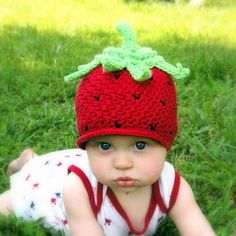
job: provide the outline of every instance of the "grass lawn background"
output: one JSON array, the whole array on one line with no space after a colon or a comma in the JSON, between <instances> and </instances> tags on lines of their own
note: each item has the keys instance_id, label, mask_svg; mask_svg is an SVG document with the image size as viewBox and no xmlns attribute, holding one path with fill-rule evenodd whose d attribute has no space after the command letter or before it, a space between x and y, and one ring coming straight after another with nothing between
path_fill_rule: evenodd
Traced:
<instances>
[{"instance_id":1,"label":"grass lawn background","mask_svg":"<svg viewBox=\"0 0 236 236\"><path fill-rule=\"evenodd\" d=\"M76 70L78 65L90 62L94 56L107 46L121 46L121 40L114 27L118 21L125 21L132 25L137 35L138 44L154 48L169 62L175 64L179 62L191 69L190 78L176 81L178 97L179 132L176 141L167 158L190 183L200 206L218 234L223 236L236 235L236 182L235 144L236 98L235 82L236 72L236 3L232 1L207 1L204 7L197 9L185 4L179 5L157 1L128 1L114 0L108 1L102 0L94 1L90 0L64 1L29 0L7 1L0 0L0 172L0 191L6 190L10 183L5 171L8 162L19 154L23 148L32 147L40 154L56 150L75 147L76 135L73 102L78 81L66 83L62 80L64 76ZM0 235L51 235L34 223L26 223L13 217L0 217ZM157 235L179 235L169 219Z\"/></svg>"}]
</instances>

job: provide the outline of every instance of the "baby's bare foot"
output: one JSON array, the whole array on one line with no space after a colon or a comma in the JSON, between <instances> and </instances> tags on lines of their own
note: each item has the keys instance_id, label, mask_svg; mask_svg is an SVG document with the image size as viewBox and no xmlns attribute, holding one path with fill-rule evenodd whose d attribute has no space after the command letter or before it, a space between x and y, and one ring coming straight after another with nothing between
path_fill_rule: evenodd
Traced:
<instances>
[{"instance_id":1,"label":"baby's bare foot","mask_svg":"<svg viewBox=\"0 0 236 236\"><path fill-rule=\"evenodd\" d=\"M34 153L32 149L25 149L20 155L19 157L10 162L7 169L7 173L8 175L12 175L14 173L18 171L30 160L36 156L38 155Z\"/></svg>"}]
</instances>

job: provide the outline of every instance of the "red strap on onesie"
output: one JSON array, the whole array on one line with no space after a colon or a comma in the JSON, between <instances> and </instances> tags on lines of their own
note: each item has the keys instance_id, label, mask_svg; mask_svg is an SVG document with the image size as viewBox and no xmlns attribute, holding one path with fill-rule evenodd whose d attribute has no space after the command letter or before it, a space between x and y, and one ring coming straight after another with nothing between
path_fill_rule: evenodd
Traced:
<instances>
[{"instance_id":1,"label":"red strap on onesie","mask_svg":"<svg viewBox=\"0 0 236 236\"><path fill-rule=\"evenodd\" d=\"M163 213L168 213L174 205L176 201L178 195L180 184L180 177L179 173L175 171L175 176L174 183L170 197L169 207L166 206L164 202L163 198L161 194L159 181L157 181L154 185L154 193L157 203L159 207Z\"/></svg>"},{"instance_id":2,"label":"red strap on onesie","mask_svg":"<svg viewBox=\"0 0 236 236\"><path fill-rule=\"evenodd\" d=\"M96 218L97 216L97 214L100 209L102 202L102 197L103 187L101 183L98 183L97 190L97 206L95 202L95 201L93 188L88 178L82 170L76 166L72 165L68 168L68 173L72 172L76 174L82 181L87 192L92 210Z\"/></svg>"}]
</instances>

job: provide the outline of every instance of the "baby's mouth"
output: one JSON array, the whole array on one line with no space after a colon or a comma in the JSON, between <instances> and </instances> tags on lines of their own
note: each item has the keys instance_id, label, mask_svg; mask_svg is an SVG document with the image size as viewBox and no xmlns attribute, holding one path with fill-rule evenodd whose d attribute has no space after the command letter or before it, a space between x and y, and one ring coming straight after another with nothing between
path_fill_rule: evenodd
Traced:
<instances>
[{"instance_id":1,"label":"baby's mouth","mask_svg":"<svg viewBox=\"0 0 236 236\"><path fill-rule=\"evenodd\" d=\"M129 177L120 177L116 179L115 182L118 187L127 188L127 187L131 187L135 186L136 180L133 179Z\"/></svg>"}]
</instances>

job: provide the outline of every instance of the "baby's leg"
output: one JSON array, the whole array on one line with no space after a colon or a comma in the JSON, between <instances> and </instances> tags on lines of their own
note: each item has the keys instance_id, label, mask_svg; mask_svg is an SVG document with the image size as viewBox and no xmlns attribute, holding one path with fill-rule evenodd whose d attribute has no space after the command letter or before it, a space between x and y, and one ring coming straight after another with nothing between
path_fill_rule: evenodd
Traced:
<instances>
[{"instance_id":1,"label":"baby's leg","mask_svg":"<svg viewBox=\"0 0 236 236\"><path fill-rule=\"evenodd\" d=\"M31 149L25 149L20 155L17 159L13 160L8 166L7 173L10 175L18 171L31 159L36 155ZM7 215L8 215L12 212L12 208L10 196L10 190L8 190L0 194L0 214Z\"/></svg>"},{"instance_id":2,"label":"baby's leg","mask_svg":"<svg viewBox=\"0 0 236 236\"><path fill-rule=\"evenodd\" d=\"M18 171L31 159L36 156L37 156L33 151L32 149L25 149L20 155L19 157L10 162L10 163L8 166L7 173L10 175ZM7 191L0 194L0 214L9 215L12 211L12 207L10 197L10 190L7 190Z\"/></svg>"},{"instance_id":3,"label":"baby's leg","mask_svg":"<svg viewBox=\"0 0 236 236\"><path fill-rule=\"evenodd\" d=\"M1 194L0 195L0 214L7 215L9 215L12 211L12 207L10 199L10 190L9 190Z\"/></svg>"},{"instance_id":4,"label":"baby's leg","mask_svg":"<svg viewBox=\"0 0 236 236\"><path fill-rule=\"evenodd\" d=\"M18 171L31 159L37 156L37 154L32 151L34 150L30 149L25 149L20 155L19 157L10 162L10 165L9 163L7 171L8 175L10 175Z\"/></svg>"}]
</instances>

